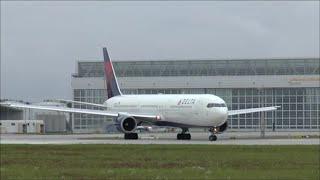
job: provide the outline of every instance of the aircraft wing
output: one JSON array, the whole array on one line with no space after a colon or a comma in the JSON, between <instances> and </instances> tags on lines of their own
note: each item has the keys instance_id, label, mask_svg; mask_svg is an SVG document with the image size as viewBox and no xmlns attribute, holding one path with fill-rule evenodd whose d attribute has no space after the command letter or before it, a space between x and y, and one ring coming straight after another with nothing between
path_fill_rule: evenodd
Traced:
<instances>
[{"instance_id":1,"label":"aircraft wing","mask_svg":"<svg viewBox=\"0 0 320 180\"><path fill-rule=\"evenodd\" d=\"M281 107L279 106L271 106L273 107L269 107L255 108L248 109L232 110L228 111L228 114L229 116L234 115L244 114L257 112L270 111L278 110L276 109Z\"/></svg>"},{"instance_id":2,"label":"aircraft wing","mask_svg":"<svg viewBox=\"0 0 320 180\"><path fill-rule=\"evenodd\" d=\"M0 105L2 105L8 107L18 108L33 109L44 110L61 112L74 113L78 113L95 115L99 115L111 117L117 117L122 115L122 113L120 112L110 112L103 110L96 110L86 109L72 108L57 106L43 106L27 104L12 102L3 102L5 103L0 103ZM159 117L160 116L156 115L136 114L125 113L125 114L133 117L140 121L147 122L155 122Z\"/></svg>"},{"instance_id":3,"label":"aircraft wing","mask_svg":"<svg viewBox=\"0 0 320 180\"><path fill-rule=\"evenodd\" d=\"M106 106L102 104L98 104L85 102L77 101L69 100L61 99L57 99L53 101L58 102L62 102L73 103L87 105L99 107L106 108Z\"/></svg>"},{"instance_id":4,"label":"aircraft wing","mask_svg":"<svg viewBox=\"0 0 320 180\"><path fill-rule=\"evenodd\" d=\"M19 108L34 109L44 110L53 111L64 112L75 113L79 113L88 114L99 115L115 117L119 116L118 115L118 113L109 112L100 110L82 109L76 108L72 108L57 106L43 106L27 104L11 102L5 102L0 104L9 107Z\"/></svg>"}]
</instances>

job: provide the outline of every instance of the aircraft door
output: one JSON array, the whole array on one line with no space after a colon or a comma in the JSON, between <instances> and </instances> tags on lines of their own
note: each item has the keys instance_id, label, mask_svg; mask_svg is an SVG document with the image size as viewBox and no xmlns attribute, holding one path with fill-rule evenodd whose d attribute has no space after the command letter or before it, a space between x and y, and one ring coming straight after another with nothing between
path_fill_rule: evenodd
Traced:
<instances>
[{"instance_id":1,"label":"aircraft door","mask_svg":"<svg viewBox=\"0 0 320 180\"><path fill-rule=\"evenodd\" d=\"M170 100L164 100L166 101L162 101L164 102L160 104L162 105L157 106L159 107L159 111L160 115L164 118L165 117L170 116L169 111L168 113L169 108Z\"/></svg>"},{"instance_id":2,"label":"aircraft door","mask_svg":"<svg viewBox=\"0 0 320 180\"><path fill-rule=\"evenodd\" d=\"M159 105L158 107L158 110L160 114L164 115L166 111L165 110L165 105L161 104L163 105Z\"/></svg>"}]
</instances>

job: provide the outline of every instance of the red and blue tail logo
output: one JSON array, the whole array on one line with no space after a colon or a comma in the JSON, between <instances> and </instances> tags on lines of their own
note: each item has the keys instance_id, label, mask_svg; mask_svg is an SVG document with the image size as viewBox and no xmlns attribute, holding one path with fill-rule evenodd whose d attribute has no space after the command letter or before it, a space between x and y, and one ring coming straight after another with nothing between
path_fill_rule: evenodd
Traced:
<instances>
[{"instance_id":1,"label":"red and blue tail logo","mask_svg":"<svg viewBox=\"0 0 320 180\"><path fill-rule=\"evenodd\" d=\"M116 77L114 71L112 63L110 59L106 48L103 48L104 62L104 66L105 76L107 88L107 97L108 99L112 97L117 96L122 94L119 88Z\"/></svg>"}]
</instances>

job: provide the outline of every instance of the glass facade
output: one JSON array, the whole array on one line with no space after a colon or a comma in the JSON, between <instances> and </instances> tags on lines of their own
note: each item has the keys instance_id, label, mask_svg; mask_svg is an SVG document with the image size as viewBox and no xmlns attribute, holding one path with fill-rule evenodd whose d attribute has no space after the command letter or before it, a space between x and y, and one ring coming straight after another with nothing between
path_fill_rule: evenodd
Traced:
<instances>
[{"instance_id":1,"label":"glass facade","mask_svg":"<svg viewBox=\"0 0 320 180\"><path fill-rule=\"evenodd\" d=\"M107 123L112 120L111 119L104 116L97 115L93 115L81 114L75 113L73 116L73 126L74 130L80 130L98 131L96 132L104 131L104 127L106 123ZM105 94L106 96L106 90L102 89L75 89L73 92L74 100L77 101L94 103L99 104L103 104L106 99ZM103 110L103 108L89 105L84 105L74 104L73 107L75 108L90 109Z\"/></svg>"},{"instance_id":2,"label":"glass facade","mask_svg":"<svg viewBox=\"0 0 320 180\"><path fill-rule=\"evenodd\" d=\"M156 94L160 93L167 94L213 94L218 96L225 100L229 110L233 110L249 108L255 108L267 106L281 106L281 109L271 112L266 112L265 117L266 127L270 129L320 129L320 88L267 88L263 89L249 88L242 88L240 89L122 89L123 94ZM260 113L252 113L250 114L230 116L228 120L230 129L260 129ZM75 114L74 121L74 125L75 129L97 129L102 127L104 123L111 120L101 116L85 115ZM106 99L105 94L105 90L101 89L75 89L74 92L75 96L74 100L96 103L103 103ZM81 105L81 108L94 108L87 105Z\"/></svg>"},{"instance_id":3,"label":"glass facade","mask_svg":"<svg viewBox=\"0 0 320 180\"><path fill-rule=\"evenodd\" d=\"M319 74L319 58L306 58L302 59L260 59L238 60L187 60L165 61L129 61L113 62L113 64L117 77L138 77L171 76L233 76L256 75L302 75ZM78 62L78 74L74 76L83 77L104 77L103 62Z\"/></svg>"},{"instance_id":4,"label":"glass facade","mask_svg":"<svg viewBox=\"0 0 320 180\"><path fill-rule=\"evenodd\" d=\"M218 96L225 100L229 110L234 110L248 108L254 108L268 106L281 106L281 109L271 112L266 112L264 118L268 129L276 128L276 130L287 129L320 129L320 87L284 88L277 88L267 87L262 89L252 88L189 88L183 89L161 88L155 89L151 88L131 89L122 89L123 94L213 94ZM261 59L239 60L189 60L167 61L129 61L115 62L113 63L117 77L138 77L179 76L242 76L246 75L250 76L261 75L319 75L319 58L304 58L302 59ZM73 120L74 130L99 131L104 131L106 126L112 120L101 116L95 115L86 115L74 114ZM230 129L260 129L260 113L252 113L250 114L230 116L228 120ZM73 89L73 96L75 101L79 101L102 104L106 99L106 91L103 89ZM103 65L102 62L81 62L78 62L78 74L74 75L75 78L88 77L104 77ZM74 107L91 109L98 108L87 105L76 105L75 103ZM318 84L320 82L313 82Z\"/></svg>"}]
</instances>

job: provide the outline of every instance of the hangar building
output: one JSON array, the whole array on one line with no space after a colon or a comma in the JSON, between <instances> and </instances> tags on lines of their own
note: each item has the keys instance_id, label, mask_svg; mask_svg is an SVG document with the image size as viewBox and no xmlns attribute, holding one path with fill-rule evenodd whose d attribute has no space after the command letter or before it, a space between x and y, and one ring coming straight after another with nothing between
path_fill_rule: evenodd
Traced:
<instances>
[{"instance_id":1,"label":"hangar building","mask_svg":"<svg viewBox=\"0 0 320 180\"><path fill-rule=\"evenodd\" d=\"M282 130L299 130L318 131L320 128L320 115L319 58L284 58L280 59L243 59L209 60L159 60L137 61L117 61L113 63L120 87L124 94L187 94L191 93L198 94L213 94L222 97L226 102L229 109L233 110L247 108L252 108L266 106L281 106L282 108L274 112L266 112L265 119L267 124L266 129L279 131ZM106 99L103 65L103 62L97 61L79 61L77 64L77 73L72 75L72 84L73 100L95 103L103 103ZM111 120L100 116L74 114L72 118L72 128L73 132L103 132ZM229 128L236 130L260 130L260 113L251 113L253 114L230 116L228 120ZM74 107L83 108L94 108L87 105L76 105L75 103Z\"/></svg>"}]
</instances>

